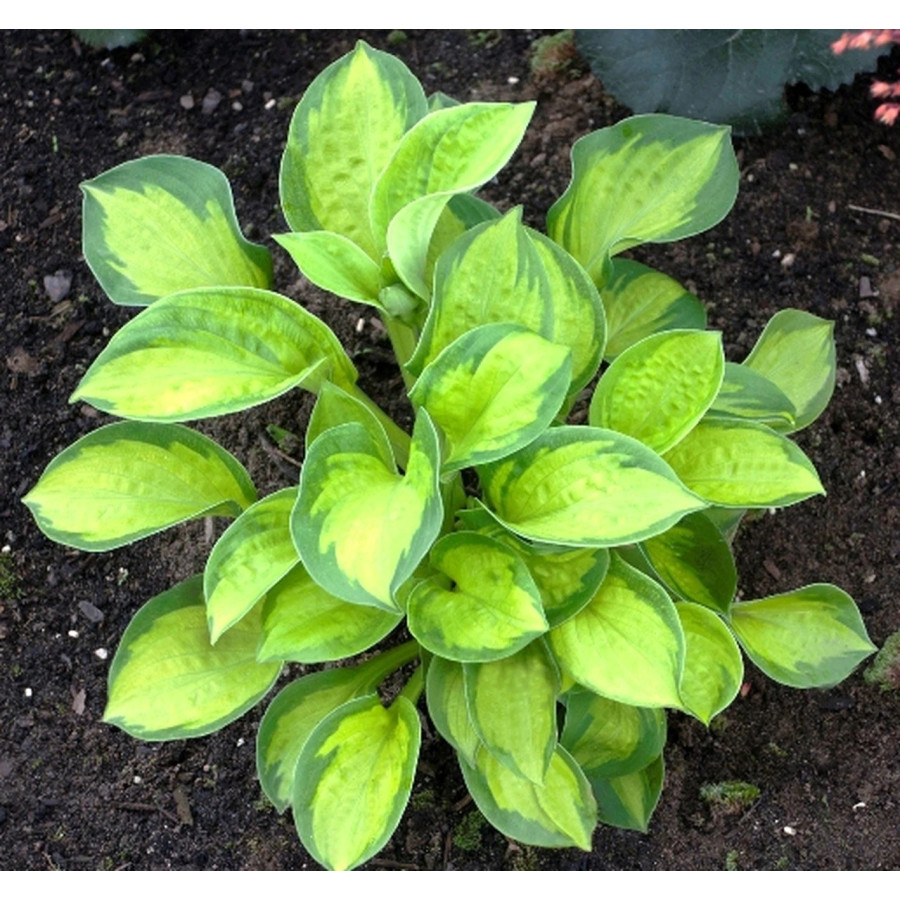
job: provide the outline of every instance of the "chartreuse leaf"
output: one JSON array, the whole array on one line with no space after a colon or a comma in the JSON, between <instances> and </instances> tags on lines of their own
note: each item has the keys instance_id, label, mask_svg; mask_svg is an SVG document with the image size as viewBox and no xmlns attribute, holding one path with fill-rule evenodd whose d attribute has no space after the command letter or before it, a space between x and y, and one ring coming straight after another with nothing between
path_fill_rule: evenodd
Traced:
<instances>
[{"instance_id":1,"label":"chartreuse leaf","mask_svg":"<svg viewBox=\"0 0 900 900\"><path fill-rule=\"evenodd\" d=\"M834 389L836 368L833 323L801 310L789 309L780 311L772 317L743 365L768 378L790 399L796 410L793 430L804 428L816 419L828 404Z\"/></svg>"},{"instance_id":2,"label":"chartreuse leaf","mask_svg":"<svg viewBox=\"0 0 900 900\"><path fill-rule=\"evenodd\" d=\"M524 561L538 590L548 623L553 627L575 614L589 602L605 576L609 562L609 551L604 548L581 547L575 548L545 544L530 544L509 531L483 508L460 511L460 518L466 528L493 537L512 549Z\"/></svg>"},{"instance_id":3,"label":"chartreuse leaf","mask_svg":"<svg viewBox=\"0 0 900 900\"><path fill-rule=\"evenodd\" d=\"M606 331L602 305L596 289L582 268L554 243L522 225L520 207L500 218L473 227L448 248L435 267L435 289L432 307L419 344L407 367L416 376L445 348L472 328L491 323L516 323L572 351L572 391L577 391L593 377L602 355Z\"/></svg>"},{"instance_id":4,"label":"chartreuse leaf","mask_svg":"<svg viewBox=\"0 0 900 900\"><path fill-rule=\"evenodd\" d=\"M332 669L302 676L283 688L269 705L261 721L257 735L256 757L259 780L266 795L281 813L291 804L296 766L303 746L315 727L329 714L351 699L372 693L384 677L414 657L417 649L411 641L387 651L377 654L363 664L347 668Z\"/></svg>"},{"instance_id":5,"label":"chartreuse leaf","mask_svg":"<svg viewBox=\"0 0 900 900\"><path fill-rule=\"evenodd\" d=\"M382 308L378 296L382 286L381 268L369 255L350 239L334 232L322 231L309 231L273 235L274 239L288 252L302 273L314 284L323 289L346 299Z\"/></svg>"},{"instance_id":6,"label":"chartreuse leaf","mask_svg":"<svg viewBox=\"0 0 900 900\"><path fill-rule=\"evenodd\" d=\"M586 851L591 849L591 836L596 824L596 805L587 778L566 750L557 745L541 786L516 774L497 760L483 747L477 751L475 765L471 766L460 756L459 762L468 790L481 812L492 825L513 840L544 847L561 847L576 846Z\"/></svg>"},{"instance_id":7,"label":"chartreuse leaf","mask_svg":"<svg viewBox=\"0 0 900 900\"><path fill-rule=\"evenodd\" d=\"M288 488L270 495L247 509L223 534L216 543L205 567L204 586L211 643L215 644L219 637L253 607L266 591L282 578L299 560L289 529L290 512L296 499L297 488Z\"/></svg>"},{"instance_id":8,"label":"chartreuse leaf","mask_svg":"<svg viewBox=\"0 0 900 900\"><path fill-rule=\"evenodd\" d=\"M782 390L771 380L745 365L726 362L723 383L709 411L713 415L722 415L751 420L769 426L775 430L788 432L796 430L795 407Z\"/></svg>"},{"instance_id":9,"label":"chartreuse leaf","mask_svg":"<svg viewBox=\"0 0 900 900\"><path fill-rule=\"evenodd\" d=\"M681 700L678 688L684 666L685 652L684 635L673 603L662 587L650 578L623 562L616 554L612 554L609 570L599 590L589 604L575 616L550 631L549 638L551 649L560 665L575 681L596 693L631 705L651 707L680 707Z\"/></svg>"},{"instance_id":10,"label":"chartreuse leaf","mask_svg":"<svg viewBox=\"0 0 900 900\"><path fill-rule=\"evenodd\" d=\"M664 531L686 514L707 505L683 486L667 463L637 440L609 430L582 426L562 426L549 430L511 457L479 468L485 497L497 518L514 532L534 540L572 546L614 546L648 537Z\"/></svg>"},{"instance_id":11,"label":"chartreuse leaf","mask_svg":"<svg viewBox=\"0 0 900 900\"><path fill-rule=\"evenodd\" d=\"M426 697L429 716L440 734L470 765L474 765L475 754L481 742L469 715L464 686L463 664L434 655L429 663L426 681Z\"/></svg>"},{"instance_id":12,"label":"chartreuse leaf","mask_svg":"<svg viewBox=\"0 0 900 900\"><path fill-rule=\"evenodd\" d=\"M281 690L269 705L261 721L257 735L257 767L260 783L266 795L281 814L290 806L296 765L304 743L317 724L335 709L357 696L365 687L357 670L340 668L306 675L294 681Z\"/></svg>"},{"instance_id":13,"label":"chartreuse leaf","mask_svg":"<svg viewBox=\"0 0 900 900\"><path fill-rule=\"evenodd\" d=\"M83 248L86 261L110 299L117 304L144 306L172 293L197 287L240 286L270 288L272 280L272 262L268 249L245 241L237 222L231 190L226 176L213 166L182 156L157 155L126 162L81 185L84 196L83 219Z\"/></svg>"},{"instance_id":14,"label":"chartreuse leaf","mask_svg":"<svg viewBox=\"0 0 900 900\"><path fill-rule=\"evenodd\" d=\"M567 749L589 778L610 778L630 774L644 768L660 755L665 745L667 732L666 714L664 710L639 707L618 702L582 689L576 689L567 694L565 722L560 742Z\"/></svg>"},{"instance_id":15,"label":"chartreuse leaf","mask_svg":"<svg viewBox=\"0 0 900 900\"><path fill-rule=\"evenodd\" d=\"M384 462L383 449L362 424L353 422L333 428L321 434L309 447L301 476L299 496L291 518L292 538L311 577L328 592L348 602L377 606L392 612L400 611L394 593L413 572L437 536L444 520L439 484L440 453L437 433L426 411L418 411L406 473L403 477Z\"/></svg>"},{"instance_id":16,"label":"chartreuse leaf","mask_svg":"<svg viewBox=\"0 0 900 900\"><path fill-rule=\"evenodd\" d=\"M687 487L711 503L722 506L747 507L771 507L786 506L825 492L811 462L794 442L764 426L746 421L712 417L702 421L664 457Z\"/></svg>"},{"instance_id":17,"label":"chartreuse leaf","mask_svg":"<svg viewBox=\"0 0 900 900\"><path fill-rule=\"evenodd\" d=\"M578 139L572 149L573 176L569 187L548 212L547 231L550 237L571 253L600 285L610 257L643 242L671 242L709 229L727 215L736 198L739 172L730 141L728 128L671 116L650 114L632 117Z\"/></svg>"},{"instance_id":18,"label":"chartreuse leaf","mask_svg":"<svg viewBox=\"0 0 900 900\"><path fill-rule=\"evenodd\" d=\"M171 740L202 736L218 730L254 706L269 690L281 670L281 662L258 664L255 651L260 632L259 608L246 615L213 646L209 642L201 576L197 576L149 600L135 615L123 635L110 668L105 721L142 740Z\"/></svg>"},{"instance_id":19,"label":"chartreuse leaf","mask_svg":"<svg viewBox=\"0 0 900 900\"><path fill-rule=\"evenodd\" d=\"M315 392L328 377L344 387L354 384L357 372L332 331L320 320L286 297L260 289L223 287L180 292L159 300L120 329L85 374L69 402L85 401L106 412L127 418L166 422L209 417L241 410L265 402L299 385Z\"/></svg>"},{"instance_id":20,"label":"chartreuse leaf","mask_svg":"<svg viewBox=\"0 0 900 900\"><path fill-rule=\"evenodd\" d=\"M737 603L732 608L731 624L742 647L754 664L775 681L791 686L803 688L832 686L847 677L859 663L877 649L870 641L858 609L852 598L839 588L829 584L814 584L791 592L748 602Z\"/></svg>"},{"instance_id":21,"label":"chartreuse leaf","mask_svg":"<svg viewBox=\"0 0 900 900\"><path fill-rule=\"evenodd\" d=\"M592 426L611 429L634 437L658 453L665 453L696 425L718 393L724 372L724 355L720 332L671 330L642 339L619 355L600 378L590 404L589 421Z\"/></svg>"},{"instance_id":22,"label":"chartreuse leaf","mask_svg":"<svg viewBox=\"0 0 900 900\"><path fill-rule=\"evenodd\" d=\"M394 458L391 450L391 446L383 427L373 412L362 402L332 383L326 381L320 390L310 418L305 437L306 445L310 446L319 435L336 426L353 422L361 424L376 444L385 466L392 467Z\"/></svg>"},{"instance_id":23,"label":"chartreuse leaf","mask_svg":"<svg viewBox=\"0 0 900 900\"><path fill-rule=\"evenodd\" d=\"M600 822L614 827L638 831L646 833L650 819L661 794L664 778L664 763L662 753L656 759L643 769L623 775L609 778L591 777L590 784L597 802L597 817Z\"/></svg>"},{"instance_id":24,"label":"chartreuse leaf","mask_svg":"<svg viewBox=\"0 0 900 900\"><path fill-rule=\"evenodd\" d=\"M401 619L401 614L376 607L349 603L330 594L313 580L302 564L298 564L267 593L263 608L263 638L256 654L261 661L278 659L309 664L337 660L352 656L371 647L394 629Z\"/></svg>"},{"instance_id":25,"label":"chartreuse leaf","mask_svg":"<svg viewBox=\"0 0 900 900\"><path fill-rule=\"evenodd\" d=\"M413 403L424 407L441 430L448 444L443 463L444 471L452 471L502 458L523 447L548 428L565 400L571 378L571 355L569 349L551 343L525 327L509 324L490 324L473 329L456 340L425 368L409 395Z\"/></svg>"},{"instance_id":26,"label":"chartreuse leaf","mask_svg":"<svg viewBox=\"0 0 900 900\"><path fill-rule=\"evenodd\" d=\"M408 600L408 628L423 646L440 656L463 662L480 662L510 656L548 629L547 622L541 607L540 596L526 566L513 550L491 537L472 532L460 532L442 537L433 547L429 563L439 574L423 581L414 588Z\"/></svg>"},{"instance_id":27,"label":"chartreuse leaf","mask_svg":"<svg viewBox=\"0 0 900 900\"><path fill-rule=\"evenodd\" d=\"M296 770L292 803L298 834L309 853L325 867L334 870L348 870L360 865L380 850L396 828L410 795L421 739L421 727L415 707L405 696L399 695L389 708L383 708L376 694L352 700L337 708L316 726L302 748Z\"/></svg>"},{"instance_id":28,"label":"chartreuse leaf","mask_svg":"<svg viewBox=\"0 0 900 900\"><path fill-rule=\"evenodd\" d=\"M293 232L327 231L346 237L373 259L379 259L379 243L385 234L373 235L368 214L373 187L396 150L405 132L427 113L427 102L421 84L401 61L360 41L353 50L321 72L304 94L293 115L281 167L279 192L285 216Z\"/></svg>"},{"instance_id":29,"label":"chartreuse leaf","mask_svg":"<svg viewBox=\"0 0 900 900\"><path fill-rule=\"evenodd\" d=\"M684 708L707 725L713 717L730 705L737 695L743 679L743 663L739 649L729 629L714 612L697 604L681 602L675 605L685 635L686 649L685 665L680 688Z\"/></svg>"},{"instance_id":30,"label":"chartreuse leaf","mask_svg":"<svg viewBox=\"0 0 900 900\"><path fill-rule=\"evenodd\" d=\"M86 551L100 551L122 546L189 519L210 515L237 515L256 500L255 489L242 465L214 441L184 426L120 422L104 426L83 437L52 459L34 488L23 498L41 530L54 541Z\"/></svg>"},{"instance_id":31,"label":"chartreuse leaf","mask_svg":"<svg viewBox=\"0 0 900 900\"><path fill-rule=\"evenodd\" d=\"M618 258L612 261L611 276L601 285L601 296L605 310L608 333L604 358L611 360L642 339L656 333L674 329L687 329L702 330L706 328L707 320L705 309L697 298L669 276L630 259Z\"/></svg>"},{"instance_id":32,"label":"chartreuse leaf","mask_svg":"<svg viewBox=\"0 0 900 900\"><path fill-rule=\"evenodd\" d=\"M647 561L666 588L680 598L699 604L727 616L737 587L737 571L729 543L705 512L696 512L685 517L670 529L641 543L640 548Z\"/></svg>"},{"instance_id":33,"label":"chartreuse leaf","mask_svg":"<svg viewBox=\"0 0 900 900\"><path fill-rule=\"evenodd\" d=\"M478 187L494 176L505 165L519 144L536 105L532 102L518 104L473 102L433 111L414 125L402 138L387 166L374 185L370 208L372 229L377 239L384 239L392 219L407 204L433 194L468 192Z\"/></svg>"},{"instance_id":34,"label":"chartreuse leaf","mask_svg":"<svg viewBox=\"0 0 900 900\"><path fill-rule=\"evenodd\" d=\"M471 721L477 734L492 756L513 772L542 786L557 743L556 698L560 687L558 670L543 641L535 640L511 656L492 662L463 664L465 693Z\"/></svg>"}]
</instances>

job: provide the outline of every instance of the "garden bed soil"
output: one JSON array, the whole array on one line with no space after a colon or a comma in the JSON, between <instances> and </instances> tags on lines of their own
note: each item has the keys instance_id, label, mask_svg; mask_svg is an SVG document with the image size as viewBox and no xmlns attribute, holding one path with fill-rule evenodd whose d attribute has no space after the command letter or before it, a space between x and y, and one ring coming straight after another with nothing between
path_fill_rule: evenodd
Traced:
<instances>
[{"instance_id":1,"label":"garden bed soil","mask_svg":"<svg viewBox=\"0 0 900 900\"><path fill-rule=\"evenodd\" d=\"M40 534L20 500L56 452L109 419L84 405L66 403L80 376L114 332L135 313L108 303L80 255L80 182L128 159L159 152L189 155L221 167L233 182L239 219L250 237L274 249L277 287L324 318L354 355L366 391L393 412L401 382L384 336L364 308L327 297L304 281L269 235L287 230L278 210L278 166L293 106L312 77L361 38L401 56L430 91L441 90L463 100L538 100L535 117L520 151L484 194L504 210L522 202L526 221L537 228L569 180L569 147L578 136L627 115L576 60L556 71L531 72L529 55L536 32L324 32L156 32L136 48L98 52L63 32L3 32L0 98L0 324L4 385L0 448L4 500L0 513L0 861L2 869L316 869L298 841L289 815L280 817L263 796L254 772L254 739L262 706L210 738L144 744L101 722L110 658L131 616L145 600L200 570L210 545L203 523L194 523L113 552L91 555L52 544ZM827 413L798 439L819 470L829 495L747 522L736 542L743 597L760 597L819 581L832 581L856 597L872 638L880 646L900 625L898 599L900 336L900 131L873 122L866 76L834 94L791 89L787 122L765 136L735 139L741 170L741 193L728 219L710 232L672 246L640 247L633 255L681 280L703 300L732 360L742 360L772 313L793 306L836 321L838 385ZM900 864L900 700L862 677L865 666L835 689L802 692L779 686L748 666L743 696L708 729L681 714L670 714L665 790L647 835L597 828L592 851L533 849L510 842L484 823L470 801L451 752L427 724L412 800L394 837L367 868L472 869L896 869ZM199 425L248 465L262 494L296 481L297 469L266 438L271 423L302 434L312 398L295 392L245 414ZM719 809L700 798L702 786L737 779L759 787L759 798L736 812Z\"/></svg>"}]
</instances>

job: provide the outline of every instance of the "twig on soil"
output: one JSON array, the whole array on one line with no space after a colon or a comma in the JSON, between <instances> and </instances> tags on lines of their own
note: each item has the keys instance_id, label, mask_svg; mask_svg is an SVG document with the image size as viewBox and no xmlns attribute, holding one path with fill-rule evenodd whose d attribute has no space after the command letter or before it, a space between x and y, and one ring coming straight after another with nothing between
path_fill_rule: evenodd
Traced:
<instances>
[{"instance_id":1,"label":"twig on soil","mask_svg":"<svg viewBox=\"0 0 900 900\"><path fill-rule=\"evenodd\" d=\"M890 219L900 221L900 214L894 213L887 211L864 207L848 203L847 208L851 210L879 216Z\"/></svg>"},{"instance_id":2,"label":"twig on soil","mask_svg":"<svg viewBox=\"0 0 900 900\"><path fill-rule=\"evenodd\" d=\"M370 865L378 866L389 869L417 871L419 870L419 866L411 863L406 863L380 858L374 858L369 861Z\"/></svg>"},{"instance_id":3,"label":"twig on soil","mask_svg":"<svg viewBox=\"0 0 900 900\"><path fill-rule=\"evenodd\" d=\"M296 478L297 472L288 468L285 464L285 461L299 470L302 464L279 449L266 435L261 433L259 436L259 441L264 450L283 474L293 479Z\"/></svg>"},{"instance_id":4,"label":"twig on soil","mask_svg":"<svg viewBox=\"0 0 900 900\"><path fill-rule=\"evenodd\" d=\"M148 804L131 802L120 802L115 804L117 808L129 811L142 812L156 812L164 816L176 824L181 824L178 818L174 814L170 813L161 807L152 804Z\"/></svg>"}]
</instances>

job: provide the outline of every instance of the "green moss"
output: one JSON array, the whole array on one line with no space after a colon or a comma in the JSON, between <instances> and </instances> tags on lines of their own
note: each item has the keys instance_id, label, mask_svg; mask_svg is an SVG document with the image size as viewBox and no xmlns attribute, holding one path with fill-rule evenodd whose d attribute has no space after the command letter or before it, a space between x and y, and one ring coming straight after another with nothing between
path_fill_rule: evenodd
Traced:
<instances>
[{"instance_id":1,"label":"green moss","mask_svg":"<svg viewBox=\"0 0 900 900\"><path fill-rule=\"evenodd\" d=\"M574 40L574 32L570 30L564 30L556 34L543 37L534 41L531 47L530 67L533 75L538 77L562 73L571 68L577 59L578 55Z\"/></svg>"},{"instance_id":2,"label":"green moss","mask_svg":"<svg viewBox=\"0 0 900 900\"><path fill-rule=\"evenodd\" d=\"M7 601L19 599L21 595L20 579L15 571L14 563L11 557L7 554L0 554L0 601Z\"/></svg>"},{"instance_id":3,"label":"green moss","mask_svg":"<svg viewBox=\"0 0 900 900\"><path fill-rule=\"evenodd\" d=\"M869 684L878 685L882 691L895 691L900 690L900 631L896 631L889 636L869 667L864 672L864 678Z\"/></svg>"},{"instance_id":4,"label":"green moss","mask_svg":"<svg viewBox=\"0 0 900 900\"><path fill-rule=\"evenodd\" d=\"M760 796L760 789L752 784L740 781L732 781L703 785L700 790L700 797L712 807L716 807L727 813L738 813L748 808Z\"/></svg>"},{"instance_id":5,"label":"green moss","mask_svg":"<svg viewBox=\"0 0 900 900\"><path fill-rule=\"evenodd\" d=\"M726 871L736 871L740 868L738 867L739 851L736 849L730 849L726 855L725 860L724 867Z\"/></svg>"},{"instance_id":6,"label":"green moss","mask_svg":"<svg viewBox=\"0 0 900 900\"><path fill-rule=\"evenodd\" d=\"M482 814L477 810L472 810L460 823L454 830L452 841L457 848L466 851L473 852L481 848L482 838L482 830L487 823Z\"/></svg>"}]
</instances>

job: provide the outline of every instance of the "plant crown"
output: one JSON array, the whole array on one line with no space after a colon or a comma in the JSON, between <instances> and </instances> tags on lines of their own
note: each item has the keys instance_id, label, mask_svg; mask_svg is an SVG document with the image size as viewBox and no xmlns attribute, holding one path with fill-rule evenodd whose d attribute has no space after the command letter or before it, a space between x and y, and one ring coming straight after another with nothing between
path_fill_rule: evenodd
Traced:
<instances>
[{"instance_id":1,"label":"plant crown","mask_svg":"<svg viewBox=\"0 0 900 900\"><path fill-rule=\"evenodd\" d=\"M619 254L642 243L671 241L705 231L726 216L736 197L738 170L727 128L664 115L641 115L589 134L574 144L572 183L548 212L548 237L524 225L520 207L501 214L475 194L514 154L534 110L531 103L459 103L424 89L401 61L362 42L316 77L294 112L280 174L281 202L291 232L275 236L310 282L380 314L402 369L415 419L408 433L358 387L356 369L329 327L295 302L273 291L270 253L242 237L227 180L219 170L190 158L155 155L120 165L84 184L84 257L112 302L143 307L88 368L72 396L122 420L91 432L54 458L25 500L46 536L84 552L115 548L193 518L231 517L201 573L150 600L133 616L111 664L105 720L146 741L196 737L219 729L264 700L287 664L343 663L291 680L270 702L258 731L257 762L262 789L279 811L291 808L302 843L324 867L347 870L366 862L389 841L410 796L422 737L417 703L423 693L431 721L456 752L467 787L487 821L518 842L589 850L596 823L645 831L663 784L667 707L708 722L734 700L744 678L741 650L772 679L797 687L832 686L874 650L853 599L834 585L816 584L762 599L738 601L731 538L745 510L786 506L824 492L813 465L789 435L814 421L831 397L836 367L831 324L799 310L777 312L743 363L725 362L721 333L707 330L702 304L672 278ZM259 499L245 468L220 445L182 422L237 412L299 387L316 394L300 481Z\"/></svg>"}]
</instances>

